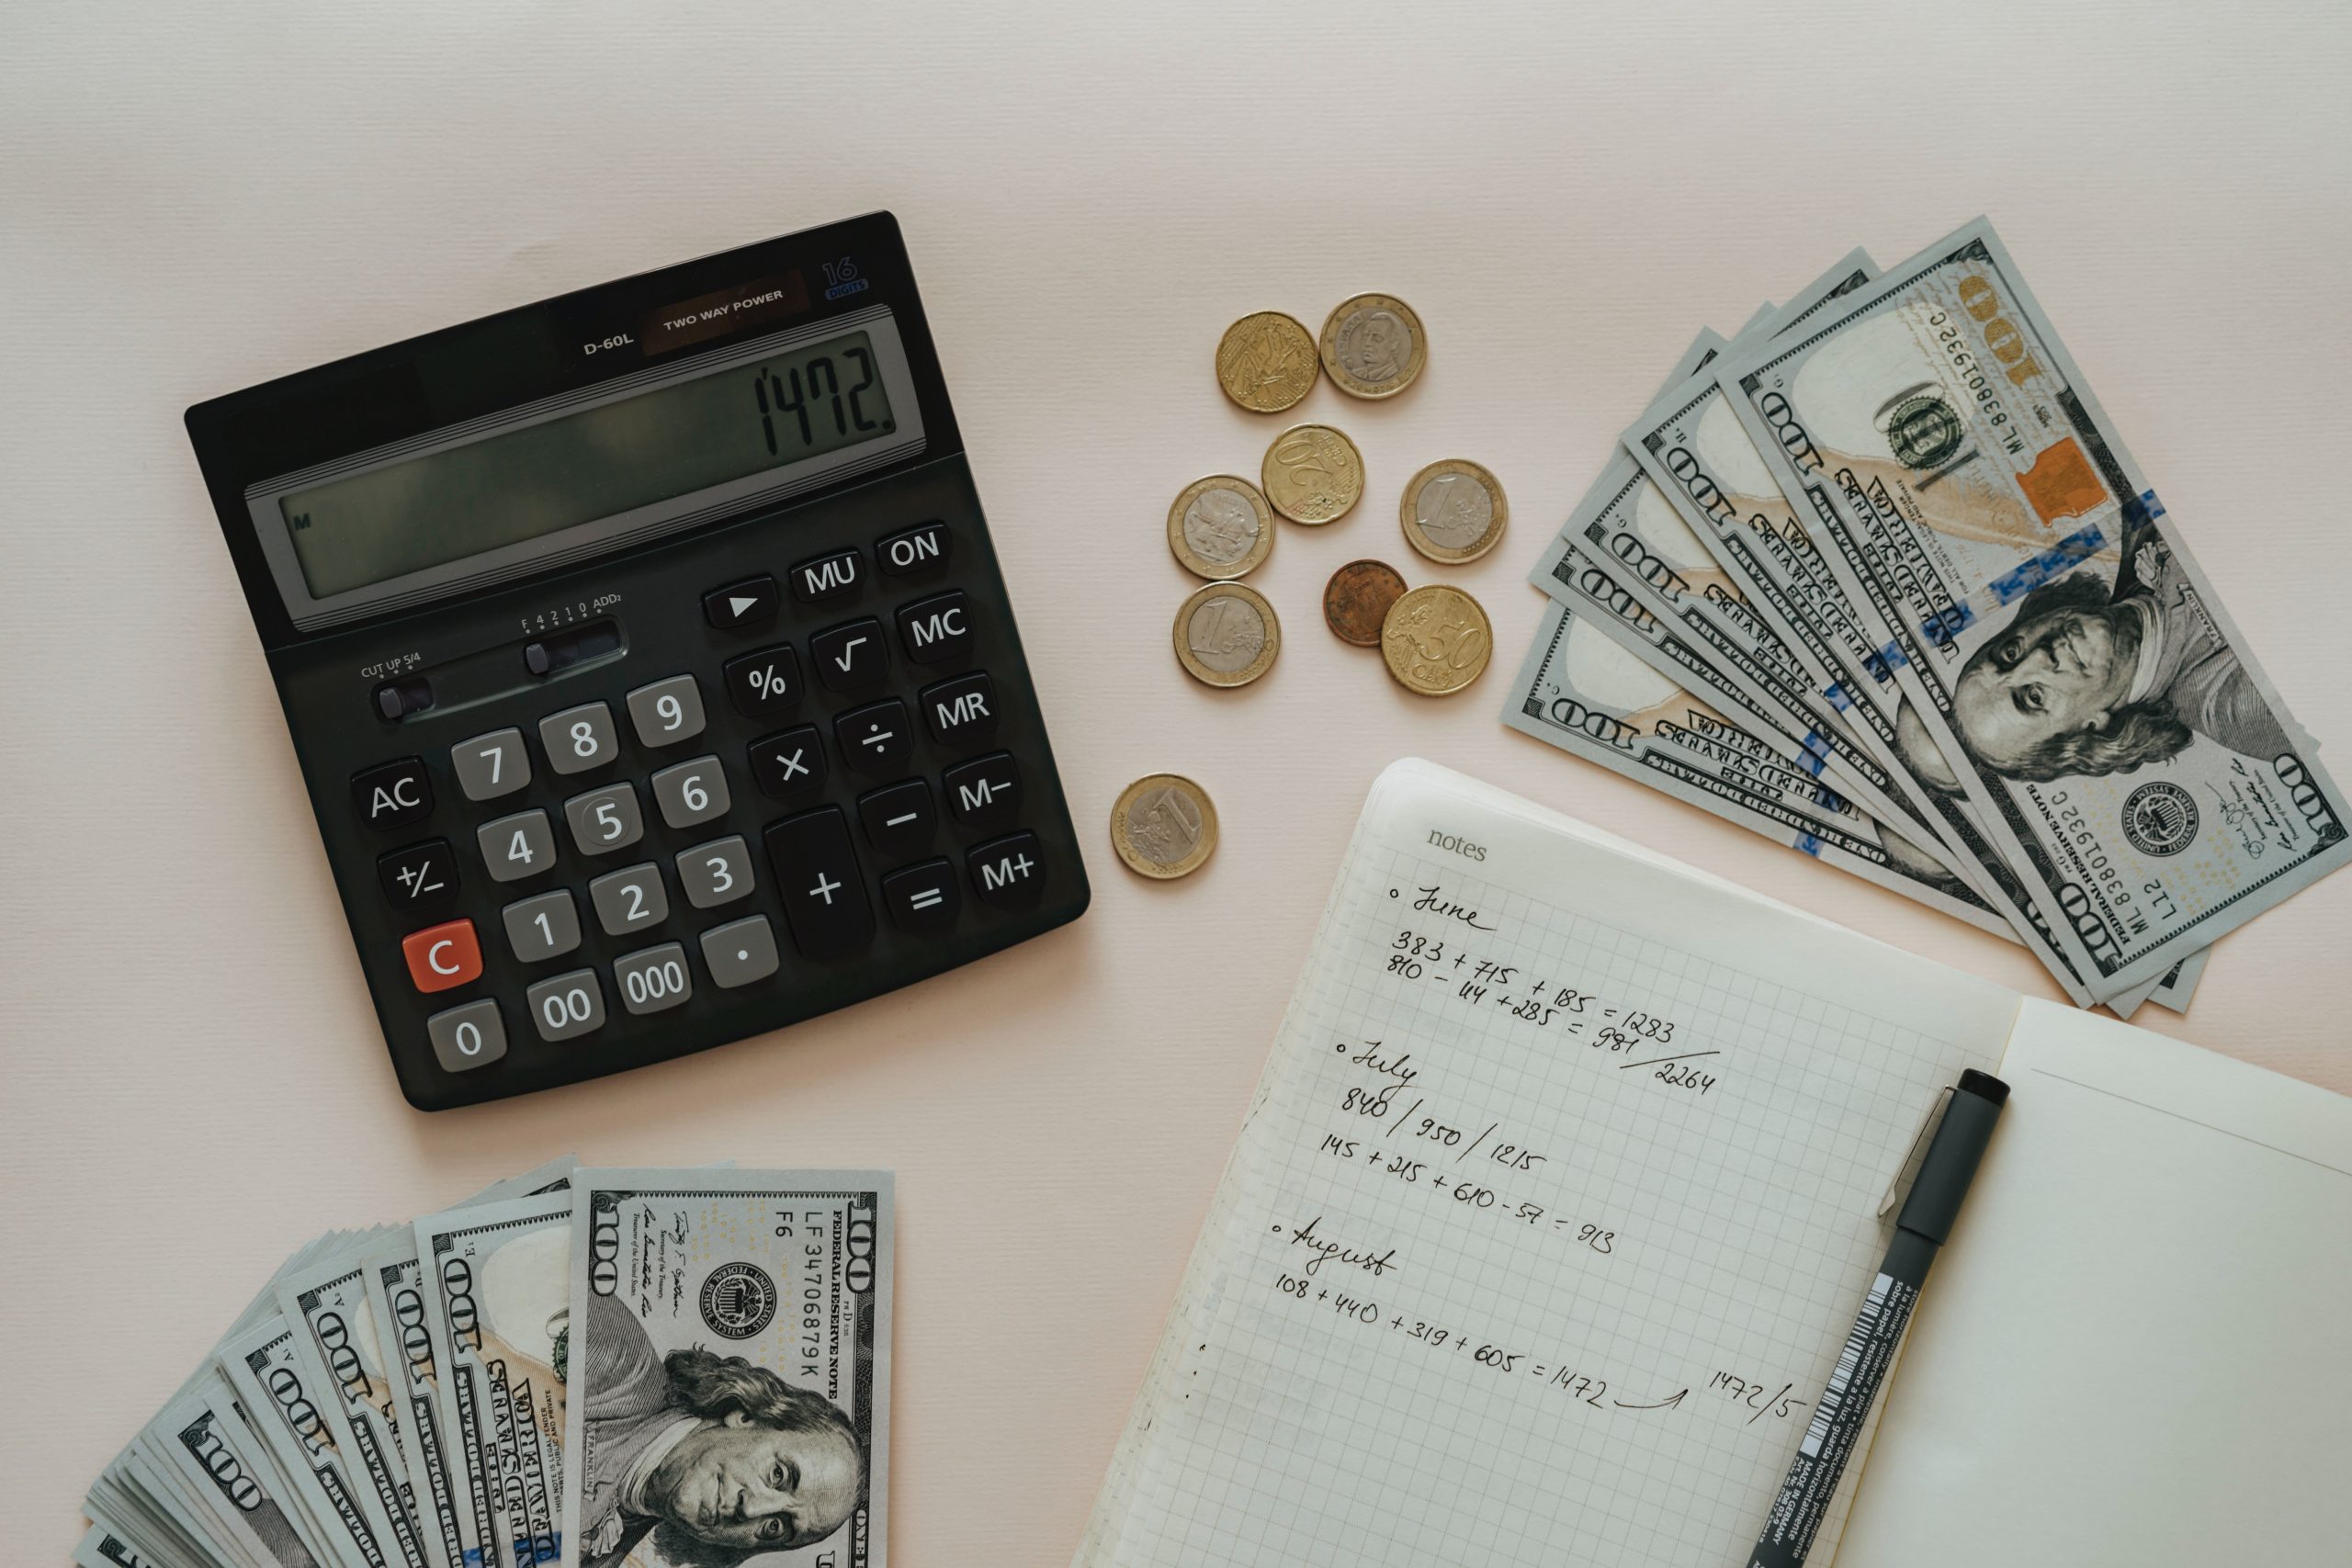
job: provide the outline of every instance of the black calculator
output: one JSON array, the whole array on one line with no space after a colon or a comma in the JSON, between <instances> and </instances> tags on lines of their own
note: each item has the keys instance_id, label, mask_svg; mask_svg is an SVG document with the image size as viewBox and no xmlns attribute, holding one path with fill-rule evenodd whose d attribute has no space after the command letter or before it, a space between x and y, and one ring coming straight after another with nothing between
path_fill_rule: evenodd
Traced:
<instances>
[{"instance_id":1,"label":"black calculator","mask_svg":"<svg viewBox=\"0 0 2352 1568\"><path fill-rule=\"evenodd\" d=\"M1084 911L1090 890L1009 603L897 222L881 212L568 294L300 373L190 408L187 423L277 684L324 844L404 1096L425 1111L497 1099L698 1051L884 993L1062 925Z\"/></svg>"}]
</instances>

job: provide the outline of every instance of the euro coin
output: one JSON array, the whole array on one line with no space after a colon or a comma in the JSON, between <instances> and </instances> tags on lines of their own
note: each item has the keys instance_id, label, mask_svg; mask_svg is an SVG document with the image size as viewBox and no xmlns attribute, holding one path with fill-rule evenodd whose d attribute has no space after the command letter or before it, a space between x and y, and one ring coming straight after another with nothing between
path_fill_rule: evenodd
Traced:
<instances>
[{"instance_id":1,"label":"euro coin","mask_svg":"<svg viewBox=\"0 0 2352 1568\"><path fill-rule=\"evenodd\" d=\"M1392 568L1379 560L1363 559L1343 564L1329 580L1323 597L1323 613L1328 626L1341 640L1363 648L1380 645L1386 611L1407 592L1403 578Z\"/></svg>"},{"instance_id":2,"label":"euro coin","mask_svg":"<svg viewBox=\"0 0 2352 1568\"><path fill-rule=\"evenodd\" d=\"M1360 500L1363 488L1363 467L1360 453L1347 435L1327 425L1306 423L1285 430L1269 447L1261 464L1261 489L1275 511L1293 521L1309 525L1328 524L1345 514Z\"/></svg>"},{"instance_id":3,"label":"euro coin","mask_svg":"<svg viewBox=\"0 0 2352 1568\"><path fill-rule=\"evenodd\" d=\"M1420 468L1406 488L1400 505L1400 523L1405 537L1415 550L1435 562L1453 564L1476 559L1491 550L1502 538L1509 518L1503 490L1489 470L1476 463L1449 458Z\"/></svg>"},{"instance_id":4,"label":"euro coin","mask_svg":"<svg viewBox=\"0 0 2352 1568\"><path fill-rule=\"evenodd\" d=\"M1173 639L1176 655L1187 671L1204 683L1217 687L1238 687L1257 680L1272 666L1282 646L1279 623L1272 605L1260 594L1238 582L1214 582L1197 591L1185 601L1174 620Z\"/></svg>"},{"instance_id":5,"label":"euro coin","mask_svg":"<svg viewBox=\"0 0 2352 1568\"><path fill-rule=\"evenodd\" d=\"M1213 581L1238 579L1266 560L1272 546L1275 530L1274 514L1258 488L1238 476L1220 475L1198 479L1181 492L1170 508L1167 524L1168 543L1177 561L1197 576Z\"/></svg>"},{"instance_id":6,"label":"euro coin","mask_svg":"<svg viewBox=\"0 0 2352 1568\"><path fill-rule=\"evenodd\" d=\"M1350 395L1365 399L1382 399L1395 395L1411 384L1422 371L1427 358L1427 340L1421 322L1411 308L1399 299L1368 292L1342 301L1326 319L1318 341L1321 366L1336 386Z\"/></svg>"},{"instance_id":7,"label":"euro coin","mask_svg":"<svg viewBox=\"0 0 2352 1568\"><path fill-rule=\"evenodd\" d=\"M1217 814L1204 789L1190 779L1170 773L1154 773L1136 780L1120 794L1111 814L1111 838L1117 855L1128 868L1146 877L1166 880L1184 876L1198 869L1216 851L1219 835Z\"/></svg>"},{"instance_id":8,"label":"euro coin","mask_svg":"<svg viewBox=\"0 0 2352 1568\"><path fill-rule=\"evenodd\" d=\"M1240 319L1227 329L1216 348L1216 366L1218 382L1228 398L1244 409L1263 413L1286 410L1301 400L1312 388L1318 372L1317 342L1301 322L1279 311L1260 311Z\"/></svg>"},{"instance_id":9,"label":"euro coin","mask_svg":"<svg viewBox=\"0 0 2352 1568\"><path fill-rule=\"evenodd\" d=\"M1385 666L1401 685L1423 695L1447 695L1469 686L1487 666L1492 648L1492 631L1487 616L1476 601L1456 588L1432 584L1407 592L1389 608L1383 625L1381 642Z\"/></svg>"}]
</instances>

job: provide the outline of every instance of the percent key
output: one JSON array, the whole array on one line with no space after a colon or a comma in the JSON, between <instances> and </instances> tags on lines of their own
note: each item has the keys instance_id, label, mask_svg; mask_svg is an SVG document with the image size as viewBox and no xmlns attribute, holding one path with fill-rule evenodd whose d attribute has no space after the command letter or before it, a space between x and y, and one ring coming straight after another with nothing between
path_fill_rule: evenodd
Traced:
<instances>
[{"instance_id":1,"label":"percent key","mask_svg":"<svg viewBox=\"0 0 2352 1568\"><path fill-rule=\"evenodd\" d=\"M789 645L779 645L737 657L724 666L725 682L732 705L746 716L763 717L788 712L798 705L802 685L797 655Z\"/></svg>"}]
</instances>

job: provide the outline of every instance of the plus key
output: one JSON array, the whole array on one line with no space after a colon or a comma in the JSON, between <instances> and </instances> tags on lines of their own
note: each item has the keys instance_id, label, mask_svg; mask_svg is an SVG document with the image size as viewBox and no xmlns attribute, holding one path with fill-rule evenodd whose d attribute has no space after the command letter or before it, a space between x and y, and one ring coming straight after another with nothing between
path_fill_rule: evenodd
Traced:
<instances>
[{"instance_id":1,"label":"plus key","mask_svg":"<svg viewBox=\"0 0 2352 1568\"><path fill-rule=\"evenodd\" d=\"M838 807L827 807L773 823L764 831L764 843L775 874L792 942L804 956L813 959L835 957L864 948L875 934L875 919L852 843L846 815Z\"/></svg>"}]
</instances>

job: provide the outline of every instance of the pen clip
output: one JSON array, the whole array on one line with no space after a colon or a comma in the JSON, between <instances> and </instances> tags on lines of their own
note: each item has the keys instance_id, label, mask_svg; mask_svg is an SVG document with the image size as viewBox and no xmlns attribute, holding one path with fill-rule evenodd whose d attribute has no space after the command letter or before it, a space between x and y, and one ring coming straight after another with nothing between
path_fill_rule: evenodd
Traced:
<instances>
[{"instance_id":1,"label":"pen clip","mask_svg":"<svg viewBox=\"0 0 2352 1568\"><path fill-rule=\"evenodd\" d=\"M1897 1202L1904 1175L1917 1158L1939 1113L1948 1103L1954 1091L1953 1086L1946 1085L1939 1090L1923 1112L1912 1141L1889 1179L1876 1211L1876 1217L1882 1219L1893 1210Z\"/></svg>"}]
</instances>

